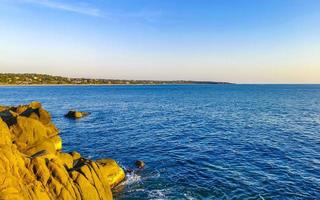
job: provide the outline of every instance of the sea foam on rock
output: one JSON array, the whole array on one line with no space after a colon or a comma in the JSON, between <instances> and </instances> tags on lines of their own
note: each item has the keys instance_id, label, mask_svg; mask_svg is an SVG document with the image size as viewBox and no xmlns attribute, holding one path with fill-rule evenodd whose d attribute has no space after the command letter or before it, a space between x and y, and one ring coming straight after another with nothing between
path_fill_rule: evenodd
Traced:
<instances>
[{"instance_id":1,"label":"sea foam on rock","mask_svg":"<svg viewBox=\"0 0 320 200\"><path fill-rule=\"evenodd\" d=\"M125 176L123 169L112 159L103 159L94 161L83 158L78 152L66 153L62 152L62 141L59 135L59 131L51 121L50 113L44 110L39 102L33 102L29 105L14 107L0 106L0 199L37 199L41 200L52 199L82 199L86 200L103 199L112 199L112 194L111 189L123 180Z\"/></svg>"}]
</instances>

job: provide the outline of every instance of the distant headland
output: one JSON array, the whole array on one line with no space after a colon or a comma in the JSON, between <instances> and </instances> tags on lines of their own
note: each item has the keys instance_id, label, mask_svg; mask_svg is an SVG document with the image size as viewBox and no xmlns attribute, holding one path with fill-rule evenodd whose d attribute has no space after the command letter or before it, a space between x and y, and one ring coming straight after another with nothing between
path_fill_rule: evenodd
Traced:
<instances>
[{"instance_id":1,"label":"distant headland","mask_svg":"<svg viewBox=\"0 0 320 200\"><path fill-rule=\"evenodd\" d=\"M233 84L226 82L202 81L177 80L171 81L149 80L132 80L110 79L104 79L82 78L71 78L59 76L54 76L45 74L25 73L0 73L0 85L145 85L174 84Z\"/></svg>"}]
</instances>

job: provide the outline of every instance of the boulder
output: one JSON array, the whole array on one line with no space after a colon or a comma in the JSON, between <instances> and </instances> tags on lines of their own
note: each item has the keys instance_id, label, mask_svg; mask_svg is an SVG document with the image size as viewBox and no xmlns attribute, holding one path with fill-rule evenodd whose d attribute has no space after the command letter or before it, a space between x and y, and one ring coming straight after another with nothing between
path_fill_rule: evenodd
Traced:
<instances>
[{"instance_id":1,"label":"boulder","mask_svg":"<svg viewBox=\"0 0 320 200\"><path fill-rule=\"evenodd\" d=\"M78 119L86 116L90 114L91 113L85 112L83 112L71 110L71 111L68 112L65 116L65 117L73 119Z\"/></svg>"},{"instance_id":2,"label":"boulder","mask_svg":"<svg viewBox=\"0 0 320 200\"><path fill-rule=\"evenodd\" d=\"M136 167L140 169L144 168L145 164L142 160L139 160L135 161L135 163Z\"/></svg>"},{"instance_id":3,"label":"boulder","mask_svg":"<svg viewBox=\"0 0 320 200\"><path fill-rule=\"evenodd\" d=\"M37 102L33 102L29 105L13 107L0 106L0 182L2 183L0 187L0 199L34 199L38 200L55 199L81 199L85 200L98 199L112 199L112 194L111 189L124 179L124 172L114 160L110 159L104 159L95 161L83 158L78 152L67 153L63 152L62 145L62 141L59 135L59 131L51 121L50 114L42 108L41 104Z\"/></svg>"}]
</instances>

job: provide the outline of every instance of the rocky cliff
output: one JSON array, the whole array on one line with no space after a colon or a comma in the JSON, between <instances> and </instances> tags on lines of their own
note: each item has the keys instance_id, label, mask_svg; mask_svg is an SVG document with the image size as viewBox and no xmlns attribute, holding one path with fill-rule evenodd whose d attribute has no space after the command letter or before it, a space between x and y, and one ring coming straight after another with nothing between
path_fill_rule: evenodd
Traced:
<instances>
[{"instance_id":1,"label":"rocky cliff","mask_svg":"<svg viewBox=\"0 0 320 200\"><path fill-rule=\"evenodd\" d=\"M114 160L109 159L105 159L93 161L83 158L78 152L66 153L62 152L62 143L58 130L51 121L50 114L42 108L41 104L37 102L33 102L29 105L14 107L0 106L0 199L37 199L41 200L52 199L82 199L86 200L103 199L112 199L112 194L111 189L124 179L125 175L123 171Z\"/></svg>"}]
</instances>

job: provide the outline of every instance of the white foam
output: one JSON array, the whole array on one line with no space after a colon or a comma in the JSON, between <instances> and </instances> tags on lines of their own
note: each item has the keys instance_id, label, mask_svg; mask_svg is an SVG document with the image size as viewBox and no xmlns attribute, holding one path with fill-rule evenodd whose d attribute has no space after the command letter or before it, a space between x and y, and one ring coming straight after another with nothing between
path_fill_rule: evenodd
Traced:
<instances>
[{"instance_id":1,"label":"white foam","mask_svg":"<svg viewBox=\"0 0 320 200\"><path fill-rule=\"evenodd\" d=\"M189 195L191 194L188 194L184 193L185 198L188 200L195 200L197 199L191 196Z\"/></svg>"},{"instance_id":2,"label":"white foam","mask_svg":"<svg viewBox=\"0 0 320 200\"><path fill-rule=\"evenodd\" d=\"M148 197L150 198L148 199L159 200L163 200L167 199L165 193L167 193L167 190L166 189L162 189L160 190L155 190L149 191Z\"/></svg>"},{"instance_id":3,"label":"white foam","mask_svg":"<svg viewBox=\"0 0 320 200\"><path fill-rule=\"evenodd\" d=\"M159 171L155 171L150 174L144 176L144 180L151 179L159 178L160 176L160 172Z\"/></svg>"},{"instance_id":4,"label":"white foam","mask_svg":"<svg viewBox=\"0 0 320 200\"><path fill-rule=\"evenodd\" d=\"M125 182L124 180L120 185L130 185L136 183L141 182L141 176L138 175L134 173L127 173L126 176Z\"/></svg>"}]
</instances>

